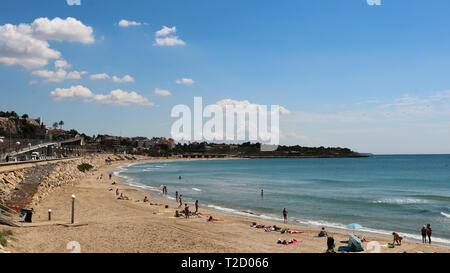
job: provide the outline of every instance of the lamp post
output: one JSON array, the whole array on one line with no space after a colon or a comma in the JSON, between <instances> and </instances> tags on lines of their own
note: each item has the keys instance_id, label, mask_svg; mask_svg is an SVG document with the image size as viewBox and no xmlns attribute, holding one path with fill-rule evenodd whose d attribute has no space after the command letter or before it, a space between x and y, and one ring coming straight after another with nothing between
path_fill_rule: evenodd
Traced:
<instances>
[{"instance_id":1,"label":"lamp post","mask_svg":"<svg viewBox=\"0 0 450 273\"><path fill-rule=\"evenodd\" d=\"M75 204L75 195L72 195L72 213L71 224L74 224L74 220Z\"/></svg>"}]
</instances>

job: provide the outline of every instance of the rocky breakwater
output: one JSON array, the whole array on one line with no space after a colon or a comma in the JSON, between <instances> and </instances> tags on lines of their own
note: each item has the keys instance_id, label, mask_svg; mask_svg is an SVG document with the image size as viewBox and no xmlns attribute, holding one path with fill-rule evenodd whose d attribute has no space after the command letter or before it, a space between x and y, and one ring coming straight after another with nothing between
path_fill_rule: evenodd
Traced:
<instances>
[{"instance_id":1,"label":"rocky breakwater","mask_svg":"<svg viewBox=\"0 0 450 273\"><path fill-rule=\"evenodd\" d=\"M56 162L43 165L39 165L25 169L6 173L0 173L0 195L1 201L7 204L7 206L18 211L22 208L27 207L37 207L42 200L58 188L62 186L75 183L89 174L81 171L77 168L81 164L88 164L94 167L89 172L91 172L105 165L108 155L93 155L82 158Z\"/></svg>"},{"instance_id":2,"label":"rocky breakwater","mask_svg":"<svg viewBox=\"0 0 450 273\"><path fill-rule=\"evenodd\" d=\"M9 197L13 191L19 189L17 188L20 183L24 181L25 175L25 171L23 170L15 170L17 171L12 171L1 173L0 174L0 203L4 203L5 200L9 199Z\"/></svg>"}]
</instances>

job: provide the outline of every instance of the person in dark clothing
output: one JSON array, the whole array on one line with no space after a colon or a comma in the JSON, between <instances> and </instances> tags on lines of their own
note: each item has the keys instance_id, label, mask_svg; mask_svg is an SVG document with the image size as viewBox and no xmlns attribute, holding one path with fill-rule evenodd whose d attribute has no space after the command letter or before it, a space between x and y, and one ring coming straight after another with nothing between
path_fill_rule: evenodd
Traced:
<instances>
[{"instance_id":1,"label":"person in dark clothing","mask_svg":"<svg viewBox=\"0 0 450 273\"><path fill-rule=\"evenodd\" d=\"M334 248L335 244L334 239L332 236L328 236L330 237L327 237L327 249L326 253L335 253Z\"/></svg>"},{"instance_id":2,"label":"person in dark clothing","mask_svg":"<svg viewBox=\"0 0 450 273\"><path fill-rule=\"evenodd\" d=\"M427 224L427 229L426 227L427 233L427 235L428 239L430 245L431 243L431 238L432 232L431 225L429 224Z\"/></svg>"},{"instance_id":3,"label":"person in dark clothing","mask_svg":"<svg viewBox=\"0 0 450 273\"><path fill-rule=\"evenodd\" d=\"M427 243L427 238L426 240L427 234L427 230L426 226L423 226L421 230L422 238L422 243L426 243L425 244Z\"/></svg>"}]
</instances>

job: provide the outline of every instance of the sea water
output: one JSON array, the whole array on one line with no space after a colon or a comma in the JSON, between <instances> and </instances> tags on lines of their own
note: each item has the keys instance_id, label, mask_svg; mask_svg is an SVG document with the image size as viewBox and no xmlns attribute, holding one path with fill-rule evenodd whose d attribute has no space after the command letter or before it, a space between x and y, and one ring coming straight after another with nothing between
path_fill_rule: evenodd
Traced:
<instances>
[{"instance_id":1,"label":"sea water","mask_svg":"<svg viewBox=\"0 0 450 273\"><path fill-rule=\"evenodd\" d=\"M290 222L315 226L325 226L338 229L345 229L346 224L357 223L363 227L360 231L389 236L394 230L409 239L421 239L420 231L423 225L432 224L434 242L450 245L450 155L379 155L368 158L304 159L237 159L231 160L181 161L138 164L121 167L119 175L124 177L129 185L143 188L160 195L161 185L167 185L169 192L168 198L174 200L176 191L183 196L183 200L189 202L199 201L200 207L214 209L242 215L250 215L264 219L281 220L283 208L287 209ZM265 197L260 197L263 188Z\"/></svg>"}]
</instances>

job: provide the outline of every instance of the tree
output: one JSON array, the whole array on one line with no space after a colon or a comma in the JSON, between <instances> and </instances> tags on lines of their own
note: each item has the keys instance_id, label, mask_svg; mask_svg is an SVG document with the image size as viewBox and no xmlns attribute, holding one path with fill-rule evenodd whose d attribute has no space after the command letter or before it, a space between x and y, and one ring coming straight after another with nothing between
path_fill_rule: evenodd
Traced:
<instances>
[{"instance_id":1,"label":"tree","mask_svg":"<svg viewBox=\"0 0 450 273\"><path fill-rule=\"evenodd\" d=\"M59 124L61 130L64 124L64 121L60 120L62 121L59 121Z\"/></svg>"},{"instance_id":2,"label":"tree","mask_svg":"<svg viewBox=\"0 0 450 273\"><path fill-rule=\"evenodd\" d=\"M30 117L29 116L28 114L23 114L22 117L22 119L26 119Z\"/></svg>"},{"instance_id":3,"label":"tree","mask_svg":"<svg viewBox=\"0 0 450 273\"><path fill-rule=\"evenodd\" d=\"M58 122L54 122L52 126L55 130L56 129L58 128Z\"/></svg>"}]
</instances>

